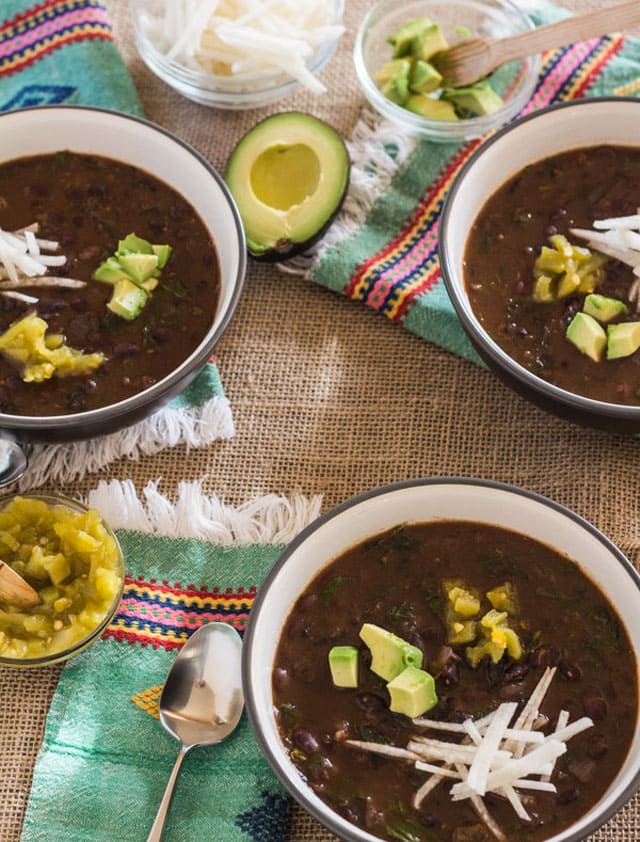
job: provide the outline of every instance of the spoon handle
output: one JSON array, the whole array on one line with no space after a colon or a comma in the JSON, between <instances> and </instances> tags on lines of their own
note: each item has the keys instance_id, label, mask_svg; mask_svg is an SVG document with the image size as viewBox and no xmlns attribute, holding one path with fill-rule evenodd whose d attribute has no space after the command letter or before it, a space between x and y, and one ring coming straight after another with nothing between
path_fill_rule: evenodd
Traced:
<instances>
[{"instance_id":1,"label":"spoon handle","mask_svg":"<svg viewBox=\"0 0 640 842\"><path fill-rule=\"evenodd\" d=\"M160 842L166 817L170 806L176 781L184 759L190 748L182 746L177 758L168 782L154 822L146 842Z\"/></svg>"},{"instance_id":2,"label":"spoon handle","mask_svg":"<svg viewBox=\"0 0 640 842\"><path fill-rule=\"evenodd\" d=\"M497 64L541 51L584 40L610 32L623 31L640 23L640 3L636 0L627 1L570 17L561 21L545 25L505 39L496 39L490 42L492 49L492 60L495 56Z\"/></svg>"}]
</instances>

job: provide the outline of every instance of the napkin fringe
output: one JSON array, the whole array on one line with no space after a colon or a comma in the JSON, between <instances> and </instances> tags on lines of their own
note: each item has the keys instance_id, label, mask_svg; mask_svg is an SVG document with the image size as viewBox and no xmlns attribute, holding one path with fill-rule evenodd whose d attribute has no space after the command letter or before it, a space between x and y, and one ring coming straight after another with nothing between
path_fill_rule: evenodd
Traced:
<instances>
[{"instance_id":1,"label":"napkin fringe","mask_svg":"<svg viewBox=\"0 0 640 842\"><path fill-rule=\"evenodd\" d=\"M140 496L131 480L103 480L86 497L87 504L97 509L112 527L177 538L194 538L225 546L248 544L286 544L321 513L322 497L318 495L308 498L297 491L288 498L274 494L267 494L235 507L226 504L219 496L206 496L199 481L179 483L177 501L172 502L159 491L157 482L149 481Z\"/></svg>"},{"instance_id":2,"label":"napkin fringe","mask_svg":"<svg viewBox=\"0 0 640 842\"><path fill-rule=\"evenodd\" d=\"M151 455L184 442L188 448L196 448L208 445L218 439L230 439L234 434L234 423L228 398L215 396L199 407L167 408L156 412L140 422L117 432L93 439L61 444L35 444L30 451L28 469L17 485L18 491L26 491L47 483L54 484L65 483L101 469L121 456L135 461L145 455Z\"/></svg>"},{"instance_id":3,"label":"napkin fringe","mask_svg":"<svg viewBox=\"0 0 640 842\"><path fill-rule=\"evenodd\" d=\"M364 109L350 140L345 142L351 159L350 185L344 203L339 213L322 239L306 252L278 265L285 272L309 278L315 266L327 251L354 234L363 226L378 197L383 194L396 173L413 152L417 141L398 130L392 123L382 119L371 109Z\"/></svg>"}]
</instances>

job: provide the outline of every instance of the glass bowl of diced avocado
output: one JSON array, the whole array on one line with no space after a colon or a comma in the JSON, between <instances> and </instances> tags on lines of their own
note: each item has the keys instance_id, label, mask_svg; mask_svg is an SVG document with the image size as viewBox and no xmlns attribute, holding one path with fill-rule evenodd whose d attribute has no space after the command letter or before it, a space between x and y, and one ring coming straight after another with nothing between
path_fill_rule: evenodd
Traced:
<instances>
[{"instance_id":1,"label":"glass bowl of diced avocado","mask_svg":"<svg viewBox=\"0 0 640 842\"><path fill-rule=\"evenodd\" d=\"M359 83L370 104L384 117L398 125L406 132L440 142L463 141L481 136L514 118L529 101L535 87L541 64L540 55L503 64L487 77L465 87L449 87L446 77L436 69L445 50L469 38L502 38L532 29L535 25L522 9L506 0L380 0L365 17L356 36L354 62Z\"/></svg>"},{"instance_id":2,"label":"glass bowl of diced avocado","mask_svg":"<svg viewBox=\"0 0 640 842\"><path fill-rule=\"evenodd\" d=\"M116 536L97 510L59 494L45 493L27 493L0 498L0 661L0 666L19 667L43 667L64 661L82 651L102 636L117 611L124 587L124 557Z\"/></svg>"}]
</instances>

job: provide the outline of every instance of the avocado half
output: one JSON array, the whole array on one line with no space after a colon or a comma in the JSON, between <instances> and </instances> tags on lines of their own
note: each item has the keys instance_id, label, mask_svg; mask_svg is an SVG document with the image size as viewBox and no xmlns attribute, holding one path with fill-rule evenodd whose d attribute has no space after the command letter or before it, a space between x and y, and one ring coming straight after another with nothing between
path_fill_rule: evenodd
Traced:
<instances>
[{"instance_id":1,"label":"avocado half","mask_svg":"<svg viewBox=\"0 0 640 842\"><path fill-rule=\"evenodd\" d=\"M224 178L236 202L244 226L248 250L252 257L268 260L280 260L305 250L323 235L343 202L349 182L350 160L344 141L334 129L314 116L299 112L284 112L269 117L259 123L241 139L228 160Z\"/></svg>"}]
</instances>

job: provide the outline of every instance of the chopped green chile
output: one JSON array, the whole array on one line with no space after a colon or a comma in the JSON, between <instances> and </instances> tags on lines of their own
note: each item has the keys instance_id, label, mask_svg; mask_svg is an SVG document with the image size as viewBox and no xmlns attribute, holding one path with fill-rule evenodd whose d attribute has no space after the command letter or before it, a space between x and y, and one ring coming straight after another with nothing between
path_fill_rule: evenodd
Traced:
<instances>
[{"instance_id":1,"label":"chopped green chile","mask_svg":"<svg viewBox=\"0 0 640 842\"><path fill-rule=\"evenodd\" d=\"M528 810L537 817L529 826L521 822L508 802L492 797L489 810L509 839L541 842L570 825L595 803L615 776L629 749L637 717L637 666L626 631L606 598L573 562L547 546L513 532L467 521L405 525L375 536L338 557L321 572L293 606L277 648L273 678L273 696L281 739L291 758L311 788L343 817L382 839L421 842L458 842L470 828L475 828L473 839L488 842L494 840L467 801L452 803L447 783L437 786L416 810L412 805L412 796L429 775L404 762L348 746L347 739L404 747L417 730L406 716L390 711L386 681L371 671L368 650L358 635L364 623L379 625L423 651L425 669L434 675L438 701L428 718L459 723L466 717L480 718L507 701L523 706L548 666L556 666L557 675L541 707L549 720L545 730L552 731L561 710L568 710L571 721L583 716L592 717L595 726L570 740L567 753L558 759L552 780L558 792L528 792ZM472 611L464 592L478 595L482 608L468 620L476 623L479 635L482 621L511 624L523 646L521 659L505 653L496 664L487 656L473 669L464 656L469 643L447 644L446 583L463 600L458 607ZM353 646L359 649L358 687L334 687L327 656L333 646Z\"/></svg>"}]
</instances>

